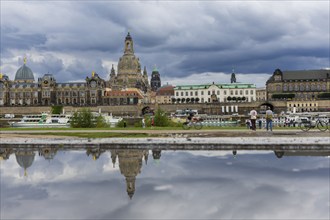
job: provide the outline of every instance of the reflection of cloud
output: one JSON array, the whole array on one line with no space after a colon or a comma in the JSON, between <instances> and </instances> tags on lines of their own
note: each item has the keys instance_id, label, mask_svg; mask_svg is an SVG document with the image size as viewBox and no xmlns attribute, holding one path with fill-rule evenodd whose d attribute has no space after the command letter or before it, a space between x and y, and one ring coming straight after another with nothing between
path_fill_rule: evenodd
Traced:
<instances>
[{"instance_id":1,"label":"reflection of cloud","mask_svg":"<svg viewBox=\"0 0 330 220\"><path fill-rule=\"evenodd\" d=\"M157 218L172 219L283 219L326 219L329 215L329 160L325 157L286 157L278 160L272 152L257 154L244 154L239 152L237 158L223 156L216 151L211 151L205 156L203 151L199 156L197 151L189 152L181 151L177 152L163 151L159 166L153 163L143 164L140 173L136 178L136 189L133 199L129 200L127 196L125 178L117 169L111 170L111 160L109 151L102 154L98 160L94 161L83 152L59 152L51 162L37 158L29 170L30 181L25 181L10 173L18 169L15 158L11 157L1 164L1 218L25 219L30 218L39 218L49 219L55 216L59 218L92 219L128 218L153 219ZM299 172L292 172L293 169L299 169ZM42 211L36 211L35 207Z\"/></svg>"}]
</instances>

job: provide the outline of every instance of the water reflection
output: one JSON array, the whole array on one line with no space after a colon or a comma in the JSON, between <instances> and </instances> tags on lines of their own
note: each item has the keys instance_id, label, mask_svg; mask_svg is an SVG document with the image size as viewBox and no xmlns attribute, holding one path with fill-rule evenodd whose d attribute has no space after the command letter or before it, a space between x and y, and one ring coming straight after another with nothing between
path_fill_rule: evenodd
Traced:
<instances>
[{"instance_id":1,"label":"water reflection","mask_svg":"<svg viewBox=\"0 0 330 220\"><path fill-rule=\"evenodd\" d=\"M157 149L108 149L97 146L90 146L79 148L66 148L60 145L51 147L39 146L0 148L1 168L1 218L23 219L28 218L50 219L55 213L60 218L93 219L126 218L165 218L169 219L180 218L247 219L264 218L285 219L299 216L313 219L327 217L329 206L329 151L300 151L296 150L274 151L247 151L232 149L225 151L169 151ZM25 174L22 178L15 177L15 162ZM46 209L47 213L36 213L29 209L31 205ZM160 211L159 216L149 215L146 209ZM70 208L81 211L78 213L68 213ZM310 202L300 204L301 199ZM285 211L277 213L277 208ZM299 213L299 209L307 211ZM24 216L25 211L30 215Z\"/></svg>"}]
</instances>

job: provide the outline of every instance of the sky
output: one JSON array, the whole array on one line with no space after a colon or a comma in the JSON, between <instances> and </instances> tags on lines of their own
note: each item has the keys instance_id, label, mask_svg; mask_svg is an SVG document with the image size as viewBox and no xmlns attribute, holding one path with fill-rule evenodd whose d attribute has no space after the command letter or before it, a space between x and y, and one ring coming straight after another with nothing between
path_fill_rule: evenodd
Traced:
<instances>
[{"instance_id":1,"label":"sky","mask_svg":"<svg viewBox=\"0 0 330 220\"><path fill-rule=\"evenodd\" d=\"M183 219L328 219L330 214L329 209L329 157L293 156L284 156L279 160L272 151L238 151L236 158L229 151L162 151L160 160L154 160L149 150L148 164L135 153L123 153L124 156L132 155L131 159L126 160L126 165L120 164L124 168L132 168L129 173L137 174L135 182L135 192L131 201L127 195L125 177L119 169L120 158L113 167L110 150L105 152L95 161L82 150L59 150L53 159L49 161L35 153L34 162L27 170L27 177L23 175L23 168L18 165L14 154L10 155L9 159L1 162L0 170L1 184L1 218L6 219ZM139 159L143 160L140 169L136 170L136 165L140 164Z\"/></svg>"},{"instance_id":2,"label":"sky","mask_svg":"<svg viewBox=\"0 0 330 220\"><path fill-rule=\"evenodd\" d=\"M12 1L0 0L1 12L1 48L0 71L13 79L17 70L23 63L23 58L27 56L27 66L31 68L36 78L48 73L53 74L58 82L82 81L94 71L107 81L112 64L116 69L119 58L123 55L124 40L129 30L134 42L135 55L139 58L142 67L146 66L150 78L152 70L156 66L160 73L163 84L168 83L175 85L205 83L230 83L230 75L234 69L238 82L255 84L261 88L277 67L283 70L303 70L330 68L330 0L298 1L157 1L50 1Z\"/></svg>"}]
</instances>

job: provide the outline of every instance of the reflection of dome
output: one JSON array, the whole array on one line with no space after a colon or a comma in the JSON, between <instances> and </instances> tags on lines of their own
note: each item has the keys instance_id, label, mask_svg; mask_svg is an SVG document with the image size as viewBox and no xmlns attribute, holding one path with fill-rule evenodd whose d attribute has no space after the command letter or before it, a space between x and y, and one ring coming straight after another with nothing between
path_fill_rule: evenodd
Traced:
<instances>
[{"instance_id":1,"label":"reflection of dome","mask_svg":"<svg viewBox=\"0 0 330 220\"><path fill-rule=\"evenodd\" d=\"M34 76L32 70L24 64L23 65L23 66L18 69L15 76L15 81L25 81L29 80L30 81L34 81Z\"/></svg>"},{"instance_id":2,"label":"reflection of dome","mask_svg":"<svg viewBox=\"0 0 330 220\"><path fill-rule=\"evenodd\" d=\"M35 153L32 151L17 151L19 152L15 153L17 163L23 168L26 170L27 168L31 166L34 161L34 159Z\"/></svg>"}]
</instances>

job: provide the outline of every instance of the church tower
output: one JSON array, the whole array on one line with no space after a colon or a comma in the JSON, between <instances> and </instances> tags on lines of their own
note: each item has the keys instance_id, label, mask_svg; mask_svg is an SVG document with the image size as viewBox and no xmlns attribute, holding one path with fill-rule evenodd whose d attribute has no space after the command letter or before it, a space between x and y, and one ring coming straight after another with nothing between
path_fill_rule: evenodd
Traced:
<instances>
[{"instance_id":1,"label":"church tower","mask_svg":"<svg viewBox=\"0 0 330 220\"><path fill-rule=\"evenodd\" d=\"M234 68L232 71L231 78L231 83L236 83L236 77L234 72Z\"/></svg>"},{"instance_id":2,"label":"church tower","mask_svg":"<svg viewBox=\"0 0 330 220\"><path fill-rule=\"evenodd\" d=\"M119 60L117 70L117 76L113 68L111 70L109 83L111 88L117 89L132 88L137 88L145 92L149 91L150 89L147 75L141 73L141 67L140 63L139 58L135 56L134 51L134 43L132 38L129 31L124 42L124 52L123 56Z\"/></svg>"},{"instance_id":3,"label":"church tower","mask_svg":"<svg viewBox=\"0 0 330 220\"><path fill-rule=\"evenodd\" d=\"M152 72L150 84L151 86L151 90L153 91L157 91L157 89L161 87L161 81L159 72L157 68L155 67L157 66L155 66Z\"/></svg>"}]
</instances>

